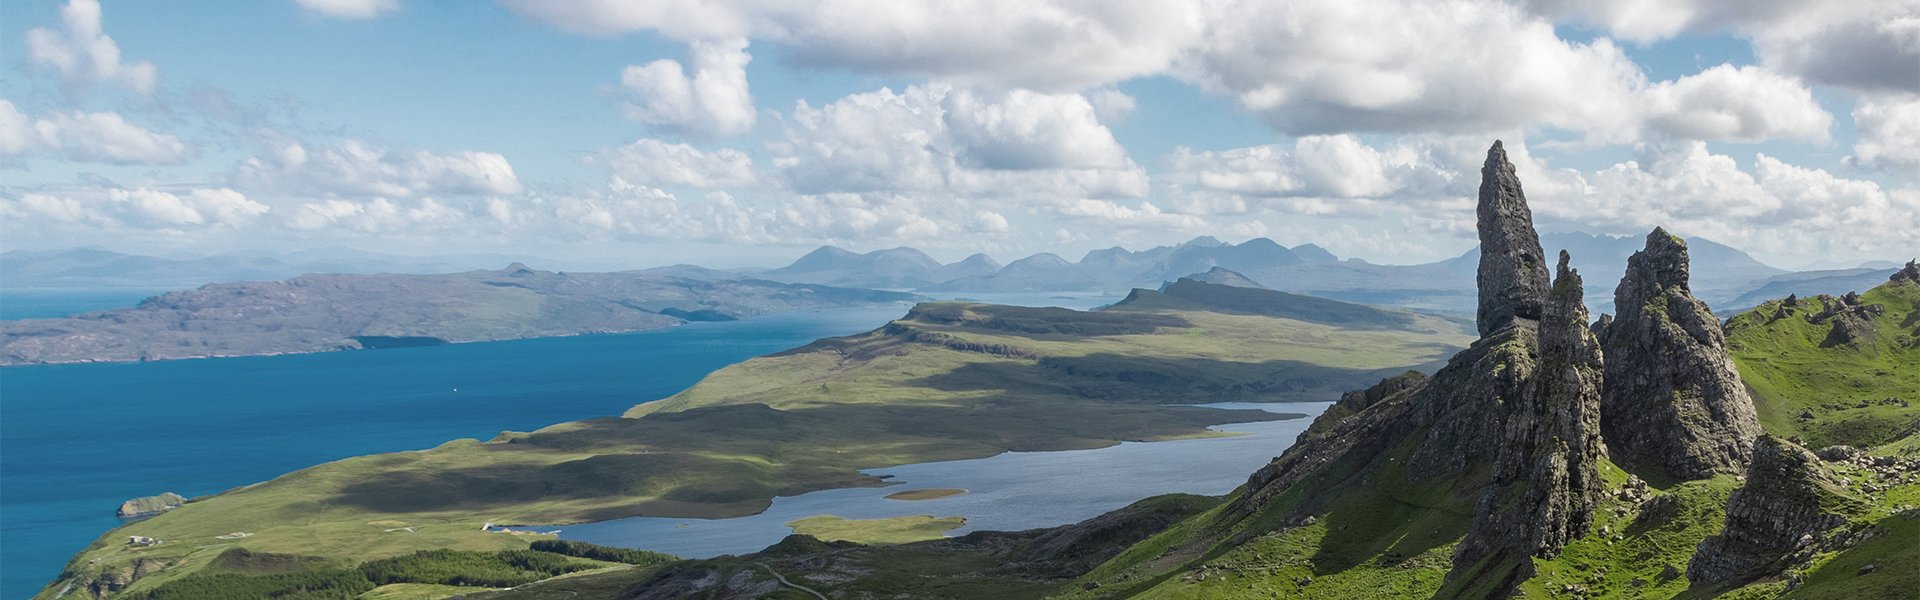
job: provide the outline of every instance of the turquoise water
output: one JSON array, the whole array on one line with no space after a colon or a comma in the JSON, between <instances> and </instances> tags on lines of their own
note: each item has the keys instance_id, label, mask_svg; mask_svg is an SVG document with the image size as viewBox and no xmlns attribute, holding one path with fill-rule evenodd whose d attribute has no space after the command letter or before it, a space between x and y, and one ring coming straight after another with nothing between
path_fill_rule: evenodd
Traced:
<instances>
[{"instance_id":1,"label":"turquoise water","mask_svg":"<svg viewBox=\"0 0 1920 600\"><path fill-rule=\"evenodd\" d=\"M125 499L170 491L194 497L260 481L321 462L370 453L427 448L459 437L488 438L503 430L528 430L563 421L618 414L633 404L673 394L719 367L825 337L866 331L906 312L903 305L778 315L724 323L700 323L654 332L286 356L228 358L133 364L62 365L0 368L0 598L27 598L57 575L68 558L118 523L113 510Z\"/></svg>"},{"instance_id":2,"label":"turquoise water","mask_svg":"<svg viewBox=\"0 0 1920 600\"><path fill-rule=\"evenodd\" d=\"M13 320L63 317L86 312L134 306L144 299L163 292L163 290L124 288L76 288L42 289L0 288L0 320Z\"/></svg>"}]
</instances>

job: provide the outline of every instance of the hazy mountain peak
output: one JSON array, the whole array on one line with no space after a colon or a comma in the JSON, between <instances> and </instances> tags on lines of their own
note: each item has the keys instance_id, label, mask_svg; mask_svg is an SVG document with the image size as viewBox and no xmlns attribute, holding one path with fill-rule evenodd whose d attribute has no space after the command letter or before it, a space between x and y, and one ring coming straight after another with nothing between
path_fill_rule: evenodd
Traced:
<instances>
[{"instance_id":1,"label":"hazy mountain peak","mask_svg":"<svg viewBox=\"0 0 1920 600\"><path fill-rule=\"evenodd\" d=\"M999 268L1003 265L985 253L975 253L948 266L963 265L988 265L995 269Z\"/></svg>"},{"instance_id":2,"label":"hazy mountain peak","mask_svg":"<svg viewBox=\"0 0 1920 600\"><path fill-rule=\"evenodd\" d=\"M1043 252L1020 259L1008 264L1006 268L1023 267L1063 267L1072 264L1056 254Z\"/></svg>"},{"instance_id":3,"label":"hazy mountain peak","mask_svg":"<svg viewBox=\"0 0 1920 600\"><path fill-rule=\"evenodd\" d=\"M1315 244L1307 243L1290 248L1290 251L1303 260L1309 262L1339 262L1339 258L1329 251Z\"/></svg>"},{"instance_id":4,"label":"hazy mountain peak","mask_svg":"<svg viewBox=\"0 0 1920 600\"><path fill-rule=\"evenodd\" d=\"M1199 236L1181 245L1183 246L1206 247L1219 247L1227 244L1212 236Z\"/></svg>"}]
</instances>

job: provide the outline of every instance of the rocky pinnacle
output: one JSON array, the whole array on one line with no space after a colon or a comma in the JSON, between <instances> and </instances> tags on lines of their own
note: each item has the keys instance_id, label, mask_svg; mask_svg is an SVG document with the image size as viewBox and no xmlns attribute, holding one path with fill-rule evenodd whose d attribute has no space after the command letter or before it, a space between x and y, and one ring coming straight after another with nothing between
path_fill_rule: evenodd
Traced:
<instances>
[{"instance_id":1,"label":"rocky pinnacle","mask_svg":"<svg viewBox=\"0 0 1920 600\"><path fill-rule=\"evenodd\" d=\"M1743 471L1759 429L1753 404L1729 357L1721 325L1705 304L1693 297L1688 289L1689 265L1685 241L1658 228L1648 236L1645 248L1631 256L1615 297L1616 319L1603 330L1601 342L1606 358L1601 427L1615 463L1646 476L1692 479Z\"/></svg>"},{"instance_id":2,"label":"rocky pinnacle","mask_svg":"<svg viewBox=\"0 0 1920 600\"><path fill-rule=\"evenodd\" d=\"M1540 317L1548 283L1545 261L1520 182L1499 140L1489 150L1482 172L1482 180L1478 198L1477 219L1481 253L1477 276L1479 301L1476 321L1479 334L1483 337L1505 326L1515 318L1536 319Z\"/></svg>"},{"instance_id":3,"label":"rocky pinnacle","mask_svg":"<svg viewBox=\"0 0 1920 600\"><path fill-rule=\"evenodd\" d=\"M1570 541L1581 536L1592 525L1594 508L1604 491L1597 468L1605 452L1600 433L1600 402L1603 362L1599 344L1588 327L1581 276L1568 266L1569 255L1562 250L1555 280L1545 302L1538 330L1538 362L1526 394L1518 401L1504 407L1503 443L1493 465L1491 484L1478 504L1474 524L1454 555L1456 567L1471 567L1489 556L1504 555L1526 566L1525 556L1554 557Z\"/></svg>"}]
</instances>

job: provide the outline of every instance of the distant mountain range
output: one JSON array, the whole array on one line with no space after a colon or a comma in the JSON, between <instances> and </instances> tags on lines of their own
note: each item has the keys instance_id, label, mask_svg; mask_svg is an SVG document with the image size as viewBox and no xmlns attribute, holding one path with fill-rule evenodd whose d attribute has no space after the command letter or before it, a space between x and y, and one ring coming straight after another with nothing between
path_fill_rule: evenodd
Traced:
<instances>
[{"instance_id":1,"label":"distant mountain range","mask_svg":"<svg viewBox=\"0 0 1920 600\"><path fill-rule=\"evenodd\" d=\"M944 282L990 274L1002 270L1003 266L984 254L976 254L951 264L943 264L921 251L903 247L860 254L831 246L822 246L785 267L755 274L766 279L796 283L809 283L853 287L903 289L925 288Z\"/></svg>"},{"instance_id":2,"label":"distant mountain range","mask_svg":"<svg viewBox=\"0 0 1920 600\"><path fill-rule=\"evenodd\" d=\"M1263 237L1235 244L1204 236L1176 245L1134 251L1119 247L1091 251L1075 262L1051 253L1035 254L1004 265L983 253L944 264L918 249L904 247L860 253L823 245L787 266L764 271L718 270L686 265L655 269L703 279L752 278L781 282L860 288L951 293L1086 292L1122 293L1133 288L1155 289L1166 283L1221 267L1245 280L1221 283L1315 295L1363 303L1459 313L1473 310L1478 248L1451 259L1417 265L1383 265L1339 257L1313 243L1288 247ZM487 255L412 257L338 249L312 250L265 257L219 256L194 259L174 259L118 253L96 247L44 252L13 251L0 255L0 287L115 287L188 288L214 282L278 280L309 273L452 273L514 261L510 257ZM1721 311L1748 307L1789 294L1840 294L1868 289L1891 273L1895 263L1875 260L1855 269L1791 272L1761 263L1741 250L1702 238L1687 239L1697 278L1692 282L1695 295ZM1572 233L1540 235L1545 250L1569 250L1573 264L1590 279L1587 302L1598 312L1610 311L1611 294L1628 256L1639 247L1638 238Z\"/></svg>"},{"instance_id":3,"label":"distant mountain range","mask_svg":"<svg viewBox=\"0 0 1920 600\"><path fill-rule=\"evenodd\" d=\"M789 266L754 274L770 280L938 292L1118 292L1135 288L1153 289L1184 277L1221 269L1233 274L1235 281L1203 281L1316 295L1358 302L1448 312L1472 311L1478 248L1447 260L1415 265L1378 265L1355 259L1343 259L1311 243L1289 248L1264 237L1232 245L1207 236L1184 243L1138 251L1117 247L1092 251L1075 263L1053 253L1037 254L1000 266L990 257L977 254L957 263L943 264L915 248L897 248L860 254L829 246L815 250ZM1740 250L1703 238L1689 238L1688 243L1695 272L1694 293L1716 307L1741 308L1787 293L1840 293L1867 289L1886 278L1889 268L1794 273L1762 263ZM1599 311L1609 310L1614 284L1623 272L1627 257L1641 246L1638 238L1571 233L1541 235L1541 242L1550 254L1563 248L1572 255L1572 263L1593 281L1587 301Z\"/></svg>"}]
</instances>

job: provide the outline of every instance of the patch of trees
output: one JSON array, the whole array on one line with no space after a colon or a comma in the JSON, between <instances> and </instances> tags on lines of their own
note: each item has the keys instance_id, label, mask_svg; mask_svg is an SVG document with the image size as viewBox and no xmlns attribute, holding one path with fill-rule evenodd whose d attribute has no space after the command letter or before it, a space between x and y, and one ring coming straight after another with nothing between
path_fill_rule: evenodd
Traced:
<instances>
[{"instance_id":1,"label":"patch of trees","mask_svg":"<svg viewBox=\"0 0 1920 600\"><path fill-rule=\"evenodd\" d=\"M651 551L603 546L579 541L561 540L540 540L532 543L531 550L602 561L639 565L650 565L663 564L677 559L672 555Z\"/></svg>"},{"instance_id":2,"label":"patch of trees","mask_svg":"<svg viewBox=\"0 0 1920 600\"><path fill-rule=\"evenodd\" d=\"M145 600L352 600L377 586L357 570L345 569L328 569L313 571L259 575L230 574L194 575L161 585L145 594Z\"/></svg>"}]
</instances>

